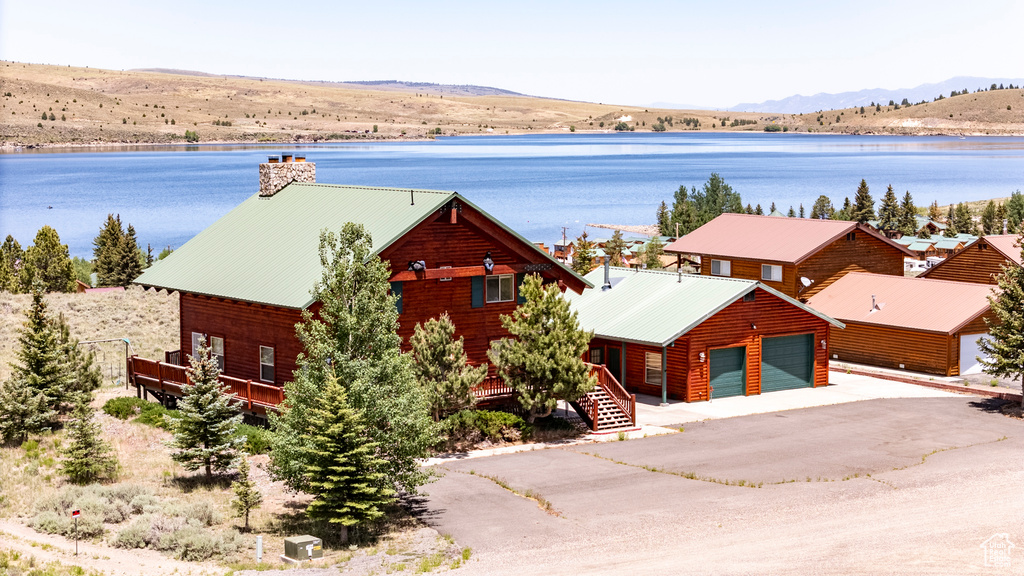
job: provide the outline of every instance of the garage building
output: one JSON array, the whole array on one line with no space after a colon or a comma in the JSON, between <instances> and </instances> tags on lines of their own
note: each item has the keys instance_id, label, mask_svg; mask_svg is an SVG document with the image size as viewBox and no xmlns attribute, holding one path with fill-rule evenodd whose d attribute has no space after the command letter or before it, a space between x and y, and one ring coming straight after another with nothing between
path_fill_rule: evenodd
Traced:
<instances>
[{"instance_id":1,"label":"garage building","mask_svg":"<svg viewBox=\"0 0 1024 576\"><path fill-rule=\"evenodd\" d=\"M627 390L690 402L795 388L822 386L828 383L828 344L833 328L843 328L843 324L759 282L750 280L609 267L596 269L585 278L596 286L582 294L566 293L583 329L595 331L587 361L606 365Z\"/></svg>"},{"instance_id":2,"label":"garage building","mask_svg":"<svg viewBox=\"0 0 1024 576\"><path fill-rule=\"evenodd\" d=\"M832 358L838 360L947 376L963 375L980 372L978 340L989 332L985 320L995 318L988 300L993 287L986 284L858 273L850 273L811 298L808 305L845 323L847 328L834 334L832 341Z\"/></svg>"}]
</instances>

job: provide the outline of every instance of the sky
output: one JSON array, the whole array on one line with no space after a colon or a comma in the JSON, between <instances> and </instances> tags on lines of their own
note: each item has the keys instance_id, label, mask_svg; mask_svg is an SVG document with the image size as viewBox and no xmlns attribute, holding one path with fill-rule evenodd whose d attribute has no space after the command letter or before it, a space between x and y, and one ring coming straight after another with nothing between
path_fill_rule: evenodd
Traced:
<instances>
[{"instance_id":1,"label":"sky","mask_svg":"<svg viewBox=\"0 0 1024 576\"><path fill-rule=\"evenodd\" d=\"M832 93L872 88L908 88L957 76L1024 77L1024 50L1020 43L1024 2L1013 0L859 2L735 1L694 2L678 1L410 1L193 1L159 2L115 1L0 0L0 60L116 69L169 68L238 75L326 81L389 80L492 86L532 95L624 105L649 105L658 102L723 108L742 102L759 102L800 94Z\"/></svg>"}]
</instances>

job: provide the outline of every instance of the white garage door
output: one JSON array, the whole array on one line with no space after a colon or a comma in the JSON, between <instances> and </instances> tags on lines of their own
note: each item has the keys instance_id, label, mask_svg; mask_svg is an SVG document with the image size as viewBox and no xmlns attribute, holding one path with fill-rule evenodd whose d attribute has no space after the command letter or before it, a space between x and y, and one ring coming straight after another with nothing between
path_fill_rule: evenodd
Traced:
<instances>
[{"instance_id":1,"label":"white garage door","mask_svg":"<svg viewBox=\"0 0 1024 576\"><path fill-rule=\"evenodd\" d=\"M960 375L978 374L983 372L982 366L976 358L982 355L980 349L980 339L988 334L980 334L960 335L960 356L959 361L960 371Z\"/></svg>"}]
</instances>

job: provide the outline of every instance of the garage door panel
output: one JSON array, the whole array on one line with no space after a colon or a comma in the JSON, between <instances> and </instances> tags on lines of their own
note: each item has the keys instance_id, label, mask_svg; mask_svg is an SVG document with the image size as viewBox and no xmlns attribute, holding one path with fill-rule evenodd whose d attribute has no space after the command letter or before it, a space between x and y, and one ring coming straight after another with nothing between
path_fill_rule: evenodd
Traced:
<instances>
[{"instance_id":1,"label":"garage door panel","mask_svg":"<svg viewBox=\"0 0 1024 576\"><path fill-rule=\"evenodd\" d=\"M980 346L980 340L989 335L986 333L962 335L960 335L959 371L959 375L979 374L983 372L983 367L979 362L978 357L983 356Z\"/></svg>"},{"instance_id":2,"label":"garage door panel","mask_svg":"<svg viewBox=\"0 0 1024 576\"><path fill-rule=\"evenodd\" d=\"M735 348L714 349L710 351L710 369L712 392L712 398L746 395L746 347L733 347Z\"/></svg>"},{"instance_id":3,"label":"garage door panel","mask_svg":"<svg viewBox=\"0 0 1024 576\"><path fill-rule=\"evenodd\" d=\"M766 338L762 339L761 388L762 392L766 392L814 386L814 365L813 333L801 335Z\"/></svg>"}]
</instances>

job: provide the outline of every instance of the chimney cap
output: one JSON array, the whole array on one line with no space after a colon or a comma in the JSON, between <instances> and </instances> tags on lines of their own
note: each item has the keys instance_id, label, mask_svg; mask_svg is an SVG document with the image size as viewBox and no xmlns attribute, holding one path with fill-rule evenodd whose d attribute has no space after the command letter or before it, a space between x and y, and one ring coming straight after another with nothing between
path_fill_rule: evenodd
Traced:
<instances>
[{"instance_id":1,"label":"chimney cap","mask_svg":"<svg viewBox=\"0 0 1024 576\"><path fill-rule=\"evenodd\" d=\"M275 163L279 162L279 157L277 156L269 156L268 158L268 162L271 163Z\"/></svg>"}]
</instances>

